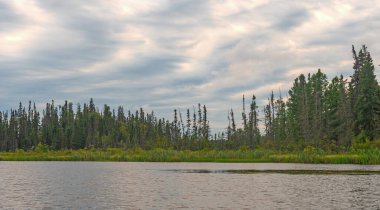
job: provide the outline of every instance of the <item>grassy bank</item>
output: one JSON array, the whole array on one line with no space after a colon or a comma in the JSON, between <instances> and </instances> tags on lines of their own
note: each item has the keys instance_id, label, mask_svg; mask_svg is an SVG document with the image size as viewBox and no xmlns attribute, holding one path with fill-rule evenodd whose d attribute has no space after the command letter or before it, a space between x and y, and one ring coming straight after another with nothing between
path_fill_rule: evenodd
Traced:
<instances>
[{"instance_id":1,"label":"grassy bank","mask_svg":"<svg viewBox=\"0 0 380 210\"><path fill-rule=\"evenodd\" d=\"M191 151L181 151L161 149L146 150L136 149L132 150L114 149L92 149L84 150L71 150L38 152L36 151L26 151L19 150L15 152L6 152L0 153L0 160L7 161L126 161L149 162L253 162L251 163L260 162L291 163L318 163L341 164L380 164L380 149L365 150L347 153L334 154L310 152L281 153L265 150L227 150L221 151L213 150Z\"/></svg>"}]
</instances>

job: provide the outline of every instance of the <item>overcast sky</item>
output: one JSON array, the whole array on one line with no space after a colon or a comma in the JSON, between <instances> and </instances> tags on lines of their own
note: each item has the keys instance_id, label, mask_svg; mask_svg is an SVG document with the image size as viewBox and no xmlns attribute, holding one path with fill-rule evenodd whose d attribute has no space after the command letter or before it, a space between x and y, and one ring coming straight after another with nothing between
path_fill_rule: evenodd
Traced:
<instances>
[{"instance_id":1,"label":"overcast sky","mask_svg":"<svg viewBox=\"0 0 380 210\"><path fill-rule=\"evenodd\" d=\"M92 1L82 0L0 0L0 111L18 107L18 102L34 101L41 107L52 99L61 104L66 99L76 104L86 102L93 97L97 106L102 107L105 102L113 108L122 105L127 109L134 110L141 106L148 111L153 110L160 117L172 118L173 109L181 108L183 116L186 110L199 103L207 105L210 122L214 131L227 127L227 109L233 108L240 126L242 94L246 94L247 103L253 94L257 96L261 111L269 92L281 90L285 96L295 77L302 73L314 72L319 68L331 78L340 74L347 76L352 74L352 64L351 45L367 44L377 67L380 62L380 1L318 1L260 0L248 1L226 0L215 1L199 0L151 0L147 1L139 0Z\"/></svg>"}]
</instances>

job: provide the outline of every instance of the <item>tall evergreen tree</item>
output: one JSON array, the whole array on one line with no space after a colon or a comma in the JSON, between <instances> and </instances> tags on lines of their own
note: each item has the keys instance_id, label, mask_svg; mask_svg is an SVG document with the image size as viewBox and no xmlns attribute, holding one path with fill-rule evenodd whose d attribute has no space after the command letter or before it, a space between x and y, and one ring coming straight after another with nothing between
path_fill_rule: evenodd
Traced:
<instances>
[{"instance_id":1,"label":"tall evergreen tree","mask_svg":"<svg viewBox=\"0 0 380 210\"><path fill-rule=\"evenodd\" d=\"M366 61L363 66L360 70L358 88L358 96L355 101L354 109L356 113L355 128L356 131L364 132L370 139L374 139L376 132L377 125L375 119L378 118L379 113L377 112L379 105L380 101L378 93L378 83L375 76L374 71L374 66L371 61Z\"/></svg>"}]
</instances>

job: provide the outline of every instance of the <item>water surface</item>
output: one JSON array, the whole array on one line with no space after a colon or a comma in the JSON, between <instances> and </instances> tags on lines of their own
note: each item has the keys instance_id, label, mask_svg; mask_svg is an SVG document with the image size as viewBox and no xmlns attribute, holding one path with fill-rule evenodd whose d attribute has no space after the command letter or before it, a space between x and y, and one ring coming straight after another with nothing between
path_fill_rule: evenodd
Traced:
<instances>
[{"instance_id":1,"label":"water surface","mask_svg":"<svg viewBox=\"0 0 380 210\"><path fill-rule=\"evenodd\" d=\"M358 208L373 209L380 209L380 174L374 173L367 175L339 173L288 173L282 170L292 170L307 171L311 170L324 171L380 171L380 166L344 165L283 164L231 163L153 163L77 162L0 162L0 208L11 209L146 209L177 209L181 208L202 209L292 209L354 209Z\"/></svg>"}]
</instances>

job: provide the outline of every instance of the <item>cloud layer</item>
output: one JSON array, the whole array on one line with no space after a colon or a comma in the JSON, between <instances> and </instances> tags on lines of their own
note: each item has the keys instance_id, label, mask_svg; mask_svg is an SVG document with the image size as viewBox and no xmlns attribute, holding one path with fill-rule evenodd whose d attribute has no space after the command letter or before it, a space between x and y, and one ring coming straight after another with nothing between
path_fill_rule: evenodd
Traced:
<instances>
[{"instance_id":1,"label":"cloud layer","mask_svg":"<svg viewBox=\"0 0 380 210\"><path fill-rule=\"evenodd\" d=\"M240 113L242 95L249 99L253 94L257 95L259 106L263 104L270 92L282 90L284 96L295 78L301 73L314 72L318 67L330 77L340 74L347 76L352 73L351 45L367 44L375 62L380 62L380 45L377 38L380 33L380 4L375 1L306 1L302 3L287 1L244 1L180 0L140 1L124 0L87 2L74 0L60 1L25 0L13 1L0 0L0 109L5 110L16 107L18 102L32 100L38 104L42 104L53 99L59 102L67 99L75 103L88 101L91 96L100 107L104 102L114 107L118 105L133 109L141 106L148 110L154 110L159 116L171 118L173 109L179 108L184 111L199 103L207 105L212 127L218 130L225 128L227 111L231 107Z\"/></svg>"}]
</instances>

